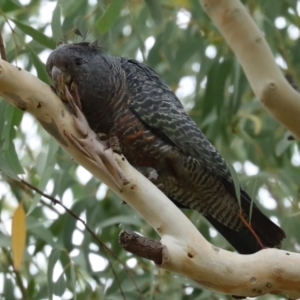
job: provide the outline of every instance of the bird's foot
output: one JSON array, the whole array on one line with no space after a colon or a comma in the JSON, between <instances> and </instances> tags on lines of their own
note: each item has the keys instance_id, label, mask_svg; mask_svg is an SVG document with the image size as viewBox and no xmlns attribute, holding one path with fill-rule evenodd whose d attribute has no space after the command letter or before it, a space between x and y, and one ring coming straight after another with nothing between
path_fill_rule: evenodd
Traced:
<instances>
[{"instance_id":1,"label":"bird's foot","mask_svg":"<svg viewBox=\"0 0 300 300\"><path fill-rule=\"evenodd\" d=\"M114 136L112 137L111 137L107 140L108 144L108 148L111 148L113 151L114 152L120 155L122 154L122 151L120 146L118 137Z\"/></svg>"},{"instance_id":2,"label":"bird's foot","mask_svg":"<svg viewBox=\"0 0 300 300\"><path fill-rule=\"evenodd\" d=\"M164 184L162 183L156 185L158 189L159 188L161 191L164 187Z\"/></svg>"},{"instance_id":3,"label":"bird's foot","mask_svg":"<svg viewBox=\"0 0 300 300\"><path fill-rule=\"evenodd\" d=\"M98 134L97 132L97 138L101 141L107 141L107 135L104 133L99 132Z\"/></svg>"},{"instance_id":4,"label":"bird's foot","mask_svg":"<svg viewBox=\"0 0 300 300\"><path fill-rule=\"evenodd\" d=\"M137 167L137 170L141 173L148 179L152 182L156 181L158 177L158 175L157 171L153 168L149 167Z\"/></svg>"}]
</instances>

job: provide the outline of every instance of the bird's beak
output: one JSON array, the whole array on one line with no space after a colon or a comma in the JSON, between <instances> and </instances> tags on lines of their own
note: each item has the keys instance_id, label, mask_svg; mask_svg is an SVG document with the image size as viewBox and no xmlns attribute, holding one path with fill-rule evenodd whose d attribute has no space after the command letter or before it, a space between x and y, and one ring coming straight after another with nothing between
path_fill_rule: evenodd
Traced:
<instances>
[{"instance_id":1,"label":"bird's beak","mask_svg":"<svg viewBox=\"0 0 300 300\"><path fill-rule=\"evenodd\" d=\"M55 66L53 66L51 72L51 77L53 82L56 89L59 94L59 96L64 102L65 100L65 86L67 86L69 87L71 83L71 76L57 67Z\"/></svg>"},{"instance_id":2,"label":"bird's beak","mask_svg":"<svg viewBox=\"0 0 300 300\"><path fill-rule=\"evenodd\" d=\"M58 67L54 66L53 67L51 71L51 76L53 81L56 82L58 81L62 73L62 72Z\"/></svg>"}]
</instances>

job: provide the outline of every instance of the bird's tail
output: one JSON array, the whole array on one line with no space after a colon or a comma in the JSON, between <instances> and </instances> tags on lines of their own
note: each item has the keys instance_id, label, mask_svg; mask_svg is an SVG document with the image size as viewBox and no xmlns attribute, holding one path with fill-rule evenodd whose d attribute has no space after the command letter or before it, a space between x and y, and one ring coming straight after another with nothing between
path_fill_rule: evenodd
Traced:
<instances>
[{"instance_id":1,"label":"bird's tail","mask_svg":"<svg viewBox=\"0 0 300 300\"><path fill-rule=\"evenodd\" d=\"M263 214L256 205L251 206L251 202L250 198L244 190L241 190L241 201L243 214L236 213L243 225L240 230L236 231L219 222L211 216L205 216L208 220L228 241L236 250L242 254L252 254L264 248L280 248L282 240L286 237L284 231ZM250 209L252 209L251 217L251 221L249 221Z\"/></svg>"}]
</instances>

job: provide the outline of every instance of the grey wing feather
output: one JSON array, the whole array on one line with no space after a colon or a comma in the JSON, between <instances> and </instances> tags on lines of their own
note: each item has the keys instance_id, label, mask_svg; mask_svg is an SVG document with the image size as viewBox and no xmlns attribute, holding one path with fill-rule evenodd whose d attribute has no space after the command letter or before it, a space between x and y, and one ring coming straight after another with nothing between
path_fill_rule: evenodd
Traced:
<instances>
[{"instance_id":1,"label":"grey wing feather","mask_svg":"<svg viewBox=\"0 0 300 300\"><path fill-rule=\"evenodd\" d=\"M231 177L226 163L221 156L210 143L202 132L185 111L180 101L172 91L152 69L134 60L128 60L124 59L122 65L127 77L127 82L131 100L130 109L139 119L154 130L159 135L175 145L186 155L196 158L206 170L231 182Z\"/></svg>"},{"instance_id":2,"label":"grey wing feather","mask_svg":"<svg viewBox=\"0 0 300 300\"><path fill-rule=\"evenodd\" d=\"M153 70L135 61L125 59L122 66L126 74L127 78L128 91L130 95L130 109L144 124L152 129L166 141L175 145L184 155L196 159L203 169L215 177L215 184L222 182L227 191L234 197L236 197L234 185L227 164L216 150L209 142L201 131L185 111L179 100L171 90L159 77ZM251 224L256 233L256 235L242 224L236 209L231 211L233 199L227 195L217 193L209 199L212 200L210 208L214 210L206 216L208 219L227 240L240 252L246 254L254 253L262 248L262 244L268 247L279 247L285 234L278 226L273 223L264 215L260 211L253 202L252 211ZM251 200L247 193L241 187L241 205L244 212L248 215L251 207ZM183 198L179 199L175 198L175 202L190 207L190 205L185 205ZM238 230L234 228L235 224L243 225ZM257 243L257 235L261 242ZM205 204L205 200L202 204L202 209ZM223 217L221 219L222 213L220 207L223 211ZM228 212L224 216L224 211ZM226 200L227 204L223 205ZM190 199L195 203L194 199Z\"/></svg>"}]
</instances>

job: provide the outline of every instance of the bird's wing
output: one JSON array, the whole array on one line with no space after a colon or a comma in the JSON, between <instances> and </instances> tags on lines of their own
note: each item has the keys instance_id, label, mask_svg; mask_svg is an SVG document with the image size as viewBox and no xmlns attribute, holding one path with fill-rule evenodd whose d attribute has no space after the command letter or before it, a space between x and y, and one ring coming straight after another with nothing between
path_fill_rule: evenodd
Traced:
<instances>
[{"instance_id":1,"label":"bird's wing","mask_svg":"<svg viewBox=\"0 0 300 300\"><path fill-rule=\"evenodd\" d=\"M226 163L195 123L185 111L180 101L167 85L163 81L152 69L134 60L124 60L122 65L127 77L127 87L131 97L130 109L141 121L154 130L156 134L167 140L179 148L185 155L193 157L197 159L203 168L215 175L216 175L231 182L230 173Z\"/></svg>"}]
</instances>

